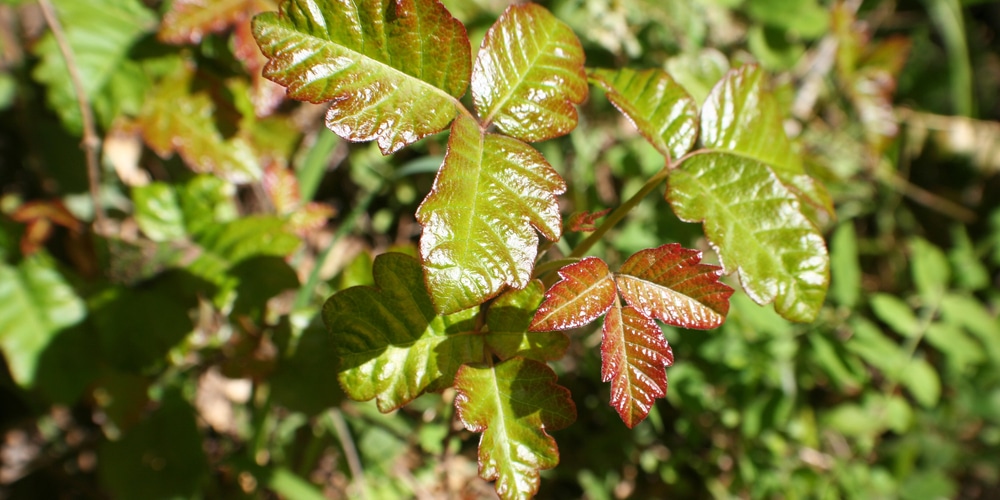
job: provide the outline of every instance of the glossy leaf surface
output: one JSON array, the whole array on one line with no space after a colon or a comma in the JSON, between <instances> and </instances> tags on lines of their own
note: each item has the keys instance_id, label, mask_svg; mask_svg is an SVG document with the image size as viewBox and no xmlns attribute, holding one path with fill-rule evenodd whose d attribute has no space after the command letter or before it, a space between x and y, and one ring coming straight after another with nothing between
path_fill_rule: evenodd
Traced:
<instances>
[{"instance_id":1,"label":"glossy leaf surface","mask_svg":"<svg viewBox=\"0 0 1000 500\"><path fill-rule=\"evenodd\" d=\"M547 432L565 428L576 419L576 410L568 390L556 384L556 375L547 365L534 361L515 358L490 367L468 365L461 367L455 380L457 392L455 404L460 419L469 431L483 433L479 445L479 476L489 481L496 481L495 487L499 496L504 499L530 498L538 491L540 470L552 468L558 464L559 456L555 441Z\"/></svg>"},{"instance_id":2,"label":"glossy leaf surface","mask_svg":"<svg viewBox=\"0 0 1000 500\"><path fill-rule=\"evenodd\" d=\"M457 98L464 94L470 78L471 50L464 26L450 15L437 0L361 0L349 3L332 0L287 0L281 4L279 12L264 13L253 19L253 33L268 61L263 70L266 77L288 88L288 95L295 99L318 103L332 101L326 116L326 125L341 137L353 141L377 140L383 154L389 154L423 137L443 130L459 111Z\"/></svg>"},{"instance_id":3,"label":"glossy leaf surface","mask_svg":"<svg viewBox=\"0 0 1000 500\"><path fill-rule=\"evenodd\" d=\"M614 306L610 308L605 319L602 336L602 381L611 383L611 404L618 412L626 426L632 428L647 417L655 399L666 396L667 384L665 368L673 363L673 354L656 322L631 306L622 307L616 300Z\"/></svg>"},{"instance_id":4,"label":"glossy leaf surface","mask_svg":"<svg viewBox=\"0 0 1000 500\"><path fill-rule=\"evenodd\" d=\"M689 151L694 144L698 133L698 113L697 104L678 83L662 70L654 69L638 71L625 68L618 70L597 69L591 73L591 79L606 91L608 100L626 116L646 139L662 154L670 160L676 160Z\"/></svg>"},{"instance_id":5,"label":"glossy leaf surface","mask_svg":"<svg viewBox=\"0 0 1000 500\"><path fill-rule=\"evenodd\" d=\"M538 244L536 229L549 240L558 240L561 234L561 219L556 196L565 191L565 183L539 152L519 140L495 134L484 133L472 118L460 116L453 125L444 163L437 175L431 192L419 207L416 216L423 228L420 249L426 274L426 282L438 311L447 314L475 306L498 294L505 285L521 289L529 282Z\"/></svg>"},{"instance_id":6,"label":"glossy leaf surface","mask_svg":"<svg viewBox=\"0 0 1000 500\"><path fill-rule=\"evenodd\" d=\"M628 304L650 318L654 318L674 326L695 329L710 329L720 326L724 321L729 309L729 298L734 290L718 281L722 274L722 269L716 266L701 264L701 252L686 249L675 243L637 252L623 264L615 278L619 291Z\"/></svg>"},{"instance_id":7,"label":"glossy leaf surface","mask_svg":"<svg viewBox=\"0 0 1000 500\"><path fill-rule=\"evenodd\" d=\"M483 349L482 336L473 333L475 309L448 316L436 314L424 285L419 261L403 254L387 253L376 258L373 271L376 287L360 286L341 291L329 298L323 308L323 318L334 339L340 365L338 379L346 393L353 399L363 401L375 398L379 410L387 412L404 405L424 392L438 390L451 386L460 364L482 361Z\"/></svg>"},{"instance_id":8,"label":"glossy leaf surface","mask_svg":"<svg viewBox=\"0 0 1000 500\"><path fill-rule=\"evenodd\" d=\"M756 160L767 165L787 187L797 195L801 201L826 214L833 214L832 200L824 187L806 174L801 158L784 132L783 119L778 103L766 88L765 73L758 66L748 65L729 72L715 87L702 107L701 116L701 141L706 148L721 150Z\"/></svg>"},{"instance_id":9,"label":"glossy leaf surface","mask_svg":"<svg viewBox=\"0 0 1000 500\"><path fill-rule=\"evenodd\" d=\"M517 356L540 361L556 360L563 356L568 346L569 338L561 332L533 332L528 330L535 312L543 298L544 286L540 281L534 280L522 290L508 290L491 303L486 319L488 330L485 335L486 345L503 361Z\"/></svg>"},{"instance_id":10,"label":"glossy leaf surface","mask_svg":"<svg viewBox=\"0 0 1000 500\"><path fill-rule=\"evenodd\" d=\"M561 279L546 292L544 302L540 305L530 327L534 331L563 330L582 326L595 320L608 311L617 299L615 282L606 263L601 258L589 257L576 263L565 266L558 272Z\"/></svg>"},{"instance_id":11,"label":"glossy leaf surface","mask_svg":"<svg viewBox=\"0 0 1000 500\"><path fill-rule=\"evenodd\" d=\"M576 127L578 116L574 106L586 98L588 90L584 66L584 54L579 41L571 29L541 6L528 3L509 6L487 33L478 54L472 73L472 90L475 108L484 124L494 123L505 133L526 141L540 141L564 135Z\"/></svg>"},{"instance_id":12,"label":"glossy leaf surface","mask_svg":"<svg viewBox=\"0 0 1000 500\"><path fill-rule=\"evenodd\" d=\"M703 220L706 234L718 252L726 272L738 271L742 285L750 297L760 305L774 301L778 313L790 320L807 322L815 318L823 302L829 280L829 261L824 240L814 225L802 214L797 196L783 184L767 165L743 156L725 153L707 153L693 156L671 174L668 198L675 212L681 219L694 222Z\"/></svg>"}]
</instances>

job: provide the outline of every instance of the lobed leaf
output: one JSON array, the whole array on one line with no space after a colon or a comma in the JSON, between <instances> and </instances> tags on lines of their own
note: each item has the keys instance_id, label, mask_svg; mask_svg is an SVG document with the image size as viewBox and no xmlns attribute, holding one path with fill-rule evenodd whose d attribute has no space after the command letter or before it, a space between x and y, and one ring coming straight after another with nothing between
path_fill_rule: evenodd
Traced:
<instances>
[{"instance_id":1,"label":"lobed leaf","mask_svg":"<svg viewBox=\"0 0 1000 500\"><path fill-rule=\"evenodd\" d=\"M484 480L496 481L495 490L502 499L530 498L537 492L539 484L539 470L554 468L560 459L555 441L547 432L565 428L576 419L576 410L568 390L555 383L556 375L547 365L536 361L515 358L492 366L465 365L460 368L455 380L457 392L455 404L459 417L469 431L482 433L479 448L479 474Z\"/></svg>"},{"instance_id":2,"label":"lobed leaf","mask_svg":"<svg viewBox=\"0 0 1000 500\"><path fill-rule=\"evenodd\" d=\"M529 330L532 319L543 297L544 285L539 280L533 280L523 290L510 290L502 294L491 303L486 318L487 332L485 336L486 345L502 360L519 357L541 361L556 360L563 356L568 346L569 338L561 332L534 332Z\"/></svg>"},{"instance_id":3,"label":"lobed leaf","mask_svg":"<svg viewBox=\"0 0 1000 500\"><path fill-rule=\"evenodd\" d=\"M323 320L333 336L340 365L338 380L345 391L352 399L364 401L374 398L380 411L387 412L400 407L425 392L439 390L451 386L459 366L465 363L481 362L483 358L483 339L472 331L477 310L470 309L457 314L443 315L436 313L424 286L419 262L404 254L388 253L376 258L373 271L375 286L358 286L339 292L328 299L323 308Z\"/></svg>"},{"instance_id":4,"label":"lobed leaf","mask_svg":"<svg viewBox=\"0 0 1000 500\"><path fill-rule=\"evenodd\" d=\"M646 418L655 400L666 395L667 383L665 368L673 363L673 354L658 325L650 318L637 309L630 306L622 308L617 299L608 311L603 327L601 351L602 355L602 381L611 383L611 404L618 412L626 426L632 428Z\"/></svg>"},{"instance_id":5,"label":"lobed leaf","mask_svg":"<svg viewBox=\"0 0 1000 500\"><path fill-rule=\"evenodd\" d=\"M640 71L624 68L617 70L598 69L591 72L590 79L606 91L608 100L628 118L643 136L662 154L670 161L680 158L692 148L698 135L698 113L697 104L680 85L673 80L670 75L660 69L653 69Z\"/></svg>"},{"instance_id":6,"label":"lobed leaf","mask_svg":"<svg viewBox=\"0 0 1000 500\"><path fill-rule=\"evenodd\" d=\"M730 71L715 87L701 109L701 141L706 148L720 150L756 160L767 165L788 188L811 210L818 211L811 219L818 224L819 218L834 215L832 200L824 187L805 172L800 155L794 149L784 130L782 114L775 98L766 89L764 72L756 65L748 65Z\"/></svg>"},{"instance_id":7,"label":"lobed leaf","mask_svg":"<svg viewBox=\"0 0 1000 500\"><path fill-rule=\"evenodd\" d=\"M729 309L729 298L734 290L718 281L722 274L722 268L701 263L701 252L684 248L675 243L638 252L629 258L614 277L619 291L628 304L650 318L654 318L674 326L695 329L711 329L719 326L724 322Z\"/></svg>"},{"instance_id":8,"label":"lobed leaf","mask_svg":"<svg viewBox=\"0 0 1000 500\"><path fill-rule=\"evenodd\" d=\"M471 50L464 26L449 14L438 0L359 0L349 3L333 0L285 0L277 11L257 15L253 21L253 34L265 56L269 59L263 70L264 76L288 88L289 97L315 103L332 101L326 116L326 126L342 137L352 141L376 140L383 154L389 154L428 135L442 131L459 112L458 98L464 94L470 78Z\"/></svg>"},{"instance_id":9,"label":"lobed leaf","mask_svg":"<svg viewBox=\"0 0 1000 500\"><path fill-rule=\"evenodd\" d=\"M705 233L717 251L727 273L737 269L742 284L748 295L759 305L774 301L777 312L787 319L803 322L811 321L817 314L823 302L829 280L829 260L823 238L815 226L802 214L797 196L785 186L765 163L743 156L718 151L692 156L671 174L667 197L678 217L689 222L704 221Z\"/></svg>"},{"instance_id":10,"label":"lobed leaf","mask_svg":"<svg viewBox=\"0 0 1000 500\"><path fill-rule=\"evenodd\" d=\"M532 226L552 241L558 240L561 234L561 220L556 196L565 191L565 183L539 152L519 140L495 134L484 133L473 119L462 115L453 124L444 162L437 175L431 192L418 208L416 218L424 228L419 244L428 286L437 312L448 314L477 305L498 294L506 284L518 289L527 286L537 251L538 238Z\"/></svg>"},{"instance_id":11,"label":"lobed leaf","mask_svg":"<svg viewBox=\"0 0 1000 500\"><path fill-rule=\"evenodd\" d=\"M546 292L544 301L539 307L530 325L531 331L540 331L563 330L580 327L595 320L608 311L617 300L616 291L616 284L610 271L604 261L595 257L588 257L576 263L565 266L558 272L561 279Z\"/></svg>"},{"instance_id":12,"label":"lobed leaf","mask_svg":"<svg viewBox=\"0 0 1000 500\"><path fill-rule=\"evenodd\" d=\"M580 104L586 98L588 90L584 66L584 54L579 41L571 28L556 18L544 8L535 3L510 5L486 34L474 65L471 84L475 108L485 126L494 122L500 130L511 136L527 141L540 141L564 135L576 127L578 116L573 104Z\"/></svg>"}]
</instances>

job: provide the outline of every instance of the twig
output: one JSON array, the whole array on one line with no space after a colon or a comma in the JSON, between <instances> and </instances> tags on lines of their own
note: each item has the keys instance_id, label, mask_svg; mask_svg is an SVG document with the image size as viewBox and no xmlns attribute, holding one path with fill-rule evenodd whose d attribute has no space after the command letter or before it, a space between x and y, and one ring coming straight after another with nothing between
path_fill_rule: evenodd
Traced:
<instances>
[{"instance_id":1,"label":"twig","mask_svg":"<svg viewBox=\"0 0 1000 500\"><path fill-rule=\"evenodd\" d=\"M890 174L886 176L885 181L894 188L899 190L904 195L916 202L930 209L946 215L962 222L967 223L973 223L977 218L976 213L971 210L913 184L908 181L897 174Z\"/></svg>"},{"instance_id":2,"label":"twig","mask_svg":"<svg viewBox=\"0 0 1000 500\"><path fill-rule=\"evenodd\" d=\"M336 435L341 444L343 450L352 476L352 482L357 489L357 495L361 498L368 498L364 472L358 452L351 437L349 429L339 409L335 408L329 411L326 416Z\"/></svg>"},{"instance_id":3,"label":"twig","mask_svg":"<svg viewBox=\"0 0 1000 500\"><path fill-rule=\"evenodd\" d=\"M71 48L66 38L54 8L50 0L37 0L43 15L55 39L60 52L66 64L81 114L83 129L83 138L81 146L85 153L90 194L94 208L94 229L97 234L103 235L108 227L106 214L101 204L100 187L100 175L98 159L98 153L100 146L100 139L97 133L93 113L82 84L82 79Z\"/></svg>"}]
</instances>

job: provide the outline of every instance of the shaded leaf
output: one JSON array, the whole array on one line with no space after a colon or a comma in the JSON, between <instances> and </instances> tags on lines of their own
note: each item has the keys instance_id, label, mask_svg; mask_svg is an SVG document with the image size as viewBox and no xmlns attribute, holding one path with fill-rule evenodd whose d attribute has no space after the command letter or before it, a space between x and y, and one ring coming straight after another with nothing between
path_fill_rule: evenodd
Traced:
<instances>
[{"instance_id":1,"label":"shaded leaf","mask_svg":"<svg viewBox=\"0 0 1000 500\"><path fill-rule=\"evenodd\" d=\"M426 391L436 391L450 386L461 364L481 361L483 356L483 339L474 330L474 318L479 311L472 309L448 316L436 313L423 283L419 261L401 254L387 253L376 258L373 273L376 287L358 286L339 292L328 299L323 308L323 320L334 337L340 365L338 379L346 393L355 400L368 400L374 398L380 411L388 412L405 404Z\"/></svg>"},{"instance_id":2,"label":"shaded leaf","mask_svg":"<svg viewBox=\"0 0 1000 500\"><path fill-rule=\"evenodd\" d=\"M701 109L701 141L706 148L730 152L743 157L751 158L767 165L774 173L808 207L800 207L798 211L805 213L817 226L820 216L834 215L832 200L824 187L805 173L801 158L784 132L783 118L776 99L767 91L764 71L756 66L748 65L731 71L716 85Z\"/></svg>"},{"instance_id":3,"label":"shaded leaf","mask_svg":"<svg viewBox=\"0 0 1000 500\"><path fill-rule=\"evenodd\" d=\"M249 24L250 16L267 8L273 8L275 3L264 0L173 0L169 10L164 14L158 34L159 40L173 44L198 44L206 34L221 32L240 22Z\"/></svg>"},{"instance_id":4,"label":"shaded leaf","mask_svg":"<svg viewBox=\"0 0 1000 500\"><path fill-rule=\"evenodd\" d=\"M574 105L583 102L588 92L582 47L573 30L538 4L527 3L509 6L487 33L480 48L473 70L471 86L475 108L483 123L487 125L493 123L506 134L527 141L540 141L564 135L576 127L578 116Z\"/></svg>"},{"instance_id":5,"label":"shaded leaf","mask_svg":"<svg viewBox=\"0 0 1000 500\"><path fill-rule=\"evenodd\" d=\"M591 73L591 79L607 91L607 99L625 115L649 142L670 161L680 158L691 149L698 135L698 111L696 103L679 84L674 81L666 72L656 69L639 71L624 68L619 70L598 69Z\"/></svg>"},{"instance_id":6,"label":"shaded leaf","mask_svg":"<svg viewBox=\"0 0 1000 500\"><path fill-rule=\"evenodd\" d=\"M928 408L934 407L938 404L941 394L941 382L939 374L926 359L912 359L899 377L900 383L905 386L921 406Z\"/></svg>"},{"instance_id":7,"label":"shaded leaf","mask_svg":"<svg viewBox=\"0 0 1000 500\"><path fill-rule=\"evenodd\" d=\"M479 445L479 476L489 481L496 480L495 489L502 499L530 498L537 492L539 484L539 471L555 467L560 459L555 441L547 432L565 428L576 419L576 410L568 390L555 383L556 375L547 365L534 361L515 358L490 367L467 365L460 368L455 380L457 392L455 404L459 417L469 431L483 433Z\"/></svg>"},{"instance_id":8,"label":"shaded leaf","mask_svg":"<svg viewBox=\"0 0 1000 500\"><path fill-rule=\"evenodd\" d=\"M421 138L444 129L460 110L457 98L464 94L469 82L471 50L464 26L450 15L437 0L397 0L391 3L381 0L360 0L349 7L335 0L290 0L282 3L278 12L267 12L253 19L253 34L268 61L263 70L264 76L287 88L289 97L315 103L333 101L326 115L326 125L343 138L353 141L376 140L383 154L389 154Z\"/></svg>"},{"instance_id":9,"label":"shaded leaf","mask_svg":"<svg viewBox=\"0 0 1000 500\"><path fill-rule=\"evenodd\" d=\"M80 81L87 99L94 104L100 117L104 115L95 99L106 93L110 94L109 100L118 100L118 92L110 84L119 71L129 72L128 52L137 39L155 24L156 15L137 0L57 0L53 3L64 27L65 35L80 76ZM52 35L47 33L34 48L34 53L42 59L32 76L47 87L47 100L52 110L58 113L63 123L70 132L78 133L82 132L82 119L74 88L64 59Z\"/></svg>"},{"instance_id":10,"label":"shaded leaf","mask_svg":"<svg viewBox=\"0 0 1000 500\"><path fill-rule=\"evenodd\" d=\"M619 291L628 304L649 318L654 318L673 326L695 329L711 329L719 326L724 322L729 309L729 298L734 290L718 281L722 274L722 269L717 266L701 264L701 252L684 248L675 243L638 252L629 258L614 277Z\"/></svg>"},{"instance_id":11,"label":"shaded leaf","mask_svg":"<svg viewBox=\"0 0 1000 500\"><path fill-rule=\"evenodd\" d=\"M29 256L41 249L52 234L55 224L74 231L79 231L80 223L59 199L51 201L35 201L27 202L19 206L9 217L14 221L23 223L27 226L20 242L20 248L22 256Z\"/></svg>"},{"instance_id":12,"label":"shaded leaf","mask_svg":"<svg viewBox=\"0 0 1000 500\"><path fill-rule=\"evenodd\" d=\"M190 93L189 88L194 73L190 68L182 66L159 85L152 95L148 96L138 121L144 140L159 156L166 158L176 151L191 169L199 173L211 173L234 182L247 182L258 179L261 173L258 159L249 141L238 135L227 140L223 138L214 121L215 108L210 97L204 92Z\"/></svg>"},{"instance_id":13,"label":"shaded leaf","mask_svg":"<svg viewBox=\"0 0 1000 500\"><path fill-rule=\"evenodd\" d=\"M706 234L717 251L727 272L737 271L745 291L758 305L774 301L777 312L787 319L803 322L811 321L817 314L823 302L829 280L829 260L823 238L814 225L801 213L798 199L765 164L747 157L725 153L714 152L692 156L671 174L668 198L677 216L689 222L703 221Z\"/></svg>"},{"instance_id":14,"label":"shaded leaf","mask_svg":"<svg viewBox=\"0 0 1000 500\"><path fill-rule=\"evenodd\" d=\"M862 272L860 267L857 238L854 227L850 221L845 221L837 228L832 237L830 243L831 249L832 271L831 295L840 305L853 308L858 302L862 288Z\"/></svg>"},{"instance_id":15,"label":"shaded leaf","mask_svg":"<svg viewBox=\"0 0 1000 500\"><path fill-rule=\"evenodd\" d=\"M594 212L585 212L587 211L573 213L567 222L570 231L577 232L591 232L596 230L596 220L599 219L609 213L611 209L606 209Z\"/></svg>"},{"instance_id":16,"label":"shaded leaf","mask_svg":"<svg viewBox=\"0 0 1000 500\"><path fill-rule=\"evenodd\" d=\"M628 306L622 308L616 300L604 320L601 349L602 357L602 381L611 383L611 406L617 410L626 426L632 428L646 418L656 398L665 397L667 389L667 381L665 369L673 363L673 354L658 325L651 319L635 308Z\"/></svg>"},{"instance_id":17,"label":"shaded leaf","mask_svg":"<svg viewBox=\"0 0 1000 500\"><path fill-rule=\"evenodd\" d=\"M431 192L419 207L416 216L423 228L420 244L428 288L438 311L447 314L477 305L498 294L505 285L523 289L529 281L537 251L538 238L535 228L551 241L559 240L561 233L561 219L556 196L565 191L565 183L539 152L519 140L495 134L484 133L475 121L463 115L453 124L445 161L437 175Z\"/></svg>"},{"instance_id":18,"label":"shaded leaf","mask_svg":"<svg viewBox=\"0 0 1000 500\"><path fill-rule=\"evenodd\" d=\"M908 337L913 337L920 334L921 330L920 322L910 306L906 304L903 300L893 295L882 293L877 293L871 297L870 302L872 310L879 319L891 327L894 331L903 336Z\"/></svg>"},{"instance_id":19,"label":"shaded leaf","mask_svg":"<svg viewBox=\"0 0 1000 500\"><path fill-rule=\"evenodd\" d=\"M55 268L54 264L44 252L23 260L16 266L10 266L0 261L0 344L14 381L24 387L32 386L36 376L36 366L43 352L60 331L82 320L86 313L83 302Z\"/></svg>"},{"instance_id":20,"label":"shaded leaf","mask_svg":"<svg viewBox=\"0 0 1000 500\"><path fill-rule=\"evenodd\" d=\"M565 266L558 272L561 279L546 292L544 301L539 307L531 324L531 331L541 331L562 330L579 327L594 321L609 310L617 299L616 292L616 284L605 262L597 257L588 257L576 263Z\"/></svg>"},{"instance_id":21,"label":"shaded leaf","mask_svg":"<svg viewBox=\"0 0 1000 500\"><path fill-rule=\"evenodd\" d=\"M486 345L503 361L518 356L539 361L557 360L563 356L568 346L569 338L561 332L533 332L528 330L532 319L543 297L544 286L539 280L533 280L523 290L510 290L502 294L491 303L486 318L488 330L485 336Z\"/></svg>"}]
</instances>

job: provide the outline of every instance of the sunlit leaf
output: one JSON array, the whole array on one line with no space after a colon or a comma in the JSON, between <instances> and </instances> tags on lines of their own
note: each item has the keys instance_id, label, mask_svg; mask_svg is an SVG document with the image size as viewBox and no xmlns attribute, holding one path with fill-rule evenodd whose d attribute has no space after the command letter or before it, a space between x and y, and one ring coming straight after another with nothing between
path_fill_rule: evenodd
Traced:
<instances>
[{"instance_id":1,"label":"sunlit leaf","mask_svg":"<svg viewBox=\"0 0 1000 500\"><path fill-rule=\"evenodd\" d=\"M315 103L332 101L326 117L327 126L343 138L354 141L377 140L383 154L389 154L423 137L443 130L459 111L457 98L464 94L469 82L471 50L464 26L450 15L437 0L360 0L349 5L333 0L288 0L281 4L279 12L267 12L253 19L253 33L265 56L270 59L263 70L266 77L288 88L289 97Z\"/></svg>"},{"instance_id":2,"label":"sunlit leaf","mask_svg":"<svg viewBox=\"0 0 1000 500\"><path fill-rule=\"evenodd\" d=\"M65 35L80 76L80 83L89 101L95 104L100 115L100 108L94 100L100 95L110 93L110 100L115 100L119 91L111 88L110 83L118 71L128 71L129 62L127 56L131 47L142 34L155 26L156 15L144 6L140 0L54 0L54 5L65 29ZM82 120L71 78L64 59L52 35L48 33L34 48L34 52L42 59L32 76L47 87L47 99L51 108L58 113L67 129L78 134L82 129Z\"/></svg>"},{"instance_id":3,"label":"sunlit leaf","mask_svg":"<svg viewBox=\"0 0 1000 500\"><path fill-rule=\"evenodd\" d=\"M555 383L556 375L548 366L535 361L516 358L491 366L462 365L455 380L457 392L455 404L459 417L469 431L483 433L479 445L479 477L496 482L495 489L502 499L528 499L537 492L539 484L539 471L555 467L560 459L555 441L547 432L565 428L576 419L576 410L568 390Z\"/></svg>"},{"instance_id":4,"label":"sunlit leaf","mask_svg":"<svg viewBox=\"0 0 1000 500\"><path fill-rule=\"evenodd\" d=\"M132 195L134 206L134 215L136 222L145 235L153 241L162 242L184 238L186 234L184 216L182 212L176 191L170 185L160 182L153 182L146 185L133 188Z\"/></svg>"},{"instance_id":5,"label":"sunlit leaf","mask_svg":"<svg viewBox=\"0 0 1000 500\"><path fill-rule=\"evenodd\" d=\"M565 266L558 273L562 279L550 288L545 295L545 301L540 305L530 326L533 331L563 330L582 326L595 320L608 311L617 299L616 284L605 261L595 257L589 257L576 263Z\"/></svg>"},{"instance_id":6,"label":"sunlit leaf","mask_svg":"<svg viewBox=\"0 0 1000 500\"><path fill-rule=\"evenodd\" d=\"M561 358L567 349L569 341L567 336L560 332L533 332L528 330L536 310L543 297L544 287L540 281L535 280L522 290L509 290L498 297L490 305L486 319L488 330L485 336L486 345L499 357L504 360L518 356L539 361L555 360Z\"/></svg>"},{"instance_id":7,"label":"sunlit leaf","mask_svg":"<svg viewBox=\"0 0 1000 500\"><path fill-rule=\"evenodd\" d=\"M509 6L487 33L477 56L472 75L472 91L475 108L484 124L495 123L500 130L519 139L527 141L540 141L564 135L576 127L578 116L574 105L580 103L586 98L588 90L582 48L572 29L537 4L528 3Z\"/></svg>"},{"instance_id":8,"label":"sunlit leaf","mask_svg":"<svg viewBox=\"0 0 1000 500\"><path fill-rule=\"evenodd\" d=\"M744 289L756 303L764 304L774 301L777 312L789 320L809 322L817 315L824 300L829 279L829 261L824 240L814 225L801 213L798 199L778 178L767 165L744 156L716 152L694 155L671 174L668 198L676 214L682 219L693 222L704 221L705 233L718 252L722 263L727 272L737 271Z\"/></svg>"},{"instance_id":9,"label":"sunlit leaf","mask_svg":"<svg viewBox=\"0 0 1000 500\"><path fill-rule=\"evenodd\" d=\"M918 292L927 300L936 300L944 294L950 282L951 272L947 257L943 251L922 238L914 237L909 241L911 266L911 273Z\"/></svg>"},{"instance_id":10,"label":"sunlit leaf","mask_svg":"<svg viewBox=\"0 0 1000 500\"><path fill-rule=\"evenodd\" d=\"M698 106L688 93L664 71L655 69L639 71L624 68L619 70L598 69L591 73L592 80L606 90L608 100L625 115L648 141L669 160L677 160L692 148L698 133Z\"/></svg>"},{"instance_id":11,"label":"sunlit leaf","mask_svg":"<svg viewBox=\"0 0 1000 500\"><path fill-rule=\"evenodd\" d=\"M263 188L276 212L282 215L293 212L301 203L297 178L292 171L277 164L273 163L265 167L262 182Z\"/></svg>"},{"instance_id":12,"label":"sunlit leaf","mask_svg":"<svg viewBox=\"0 0 1000 500\"><path fill-rule=\"evenodd\" d=\"M417 260L401 254L387 253L376 258L374 269L375 287L359 286L342 291L329 298L323 308L323 318L334 339L340 365L339 381L347 394L357 400L376 399L379 410L387 412L404 405L424 392L439 390L450 386L460 365L483 360L483 338L474 332L474 318L479 311L472 309L448 316L436 313L424 286L420 264Z\"/></svg>"},{"instance_id":13,"label":"sunlit leaf","mask_svg":"<svg viewBox=\"0 0 1000 500\"><path fill-rule=\"evenodd\" d=\"M602 381L611 383L611 404L618 412L625 424L631 429L647 417L655 399L666 396L667 384L665 368L673 363L673 354L656 322L631 306L622 308L617 300L608 312L604 322L601 351L602 355Z\"/></svg>"},{"instance_id":14,"label":"sunlit leaf","mask_svg":"<svg viewBox=\"0 0 1000 500\"><path fill-rule=\"evenodd\" d=\"M189 88L193 74L190 68L182 67L160 84L153 94L148 97L138 120L144 140L159 156L166 158L176 151L190 168L199 173L211 173L235 182L247 182L260 178L261 172L258 159L249 141L239 135L224 140L214 121L215 108L210 97L205 92L191 93Z\"/></svg>"},{"instance_id":15,"label":"sunlit leaf","mask_svg":"<svg viewBox=\"0 0 1000 500\"><path fill-rule=\"evenodd\" d=\"M718 281L722 274L722 268L701 263L701 252L683 248L676 243L638 252L629 258L621 267L615 278L619 291L626 302L647 317L654 318L674 326L695 329L709 329L717 327L723 323L729 310L729 298L734 290Z\"/></svg>"},{"instance_id":16,"label":"sunlit leaf","mask_svg":"<svg viewBox=\"0 0 1000 500\"><path fill-rule=\"evenodd\" d=\"M54 263L44 253L23 260L16 266L10 266L0 261L0 345L14 381L23 386L31 386L36 376L36 364L50 342L61 330L78 322L85 316L86 312L83 302L55 269Z\"/></svg>"},{"instance_id":17,"label":"sunlit leaf","mask_svg":"<svg viewBox=\"0 0 1000 500\"><path fill-rule=\"evenodd\" d=\"M566 225L569 226L569 231L578 232L586 232L595 231L597 227L596 220L608 214L611 210L610 208L594 212L577 212L571 215Z\"/></svg>"},{"instance_id":18,"label":"sunlit leaf","mask_svg":"<svg viewBox=\"0 0 1000 500\"><path fill-rule=\"evenodd\" d=\"M718 83L704 104L701 111L701 141L706 148L725 151L756 160L768 166L786 186L798 196L801 202L811 206L798 209L816 222L819 214L812 214L808 209L829 215L833 214L832 200L824 187L805 172L800 155L793 147L784 130L782 114L776 100L766 87L765 73L759 67L748 65L729 72L723 80Z\"/></svg>"},{"instance_id":19,"label":"sunlit leaf","mask_svg":"<svg viewBox=\"0 0 1000 500\"><path fill-rule=\"evenodd\" d=\"M550 240L558 240L561 234L561 219L556 196L565 191L565 183L539 152L519 140L495 134L484 133L472 118L460 116L453 125L444 164L438 173L431 192L418 209L416 216L423 228L420 244L426 275L426 281L438 311L447 314L477 305L499 293L506 284L521 289L528 284L537 250L538 238L535 228Z\"/></svg>"}]
</instances>

